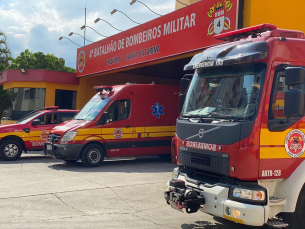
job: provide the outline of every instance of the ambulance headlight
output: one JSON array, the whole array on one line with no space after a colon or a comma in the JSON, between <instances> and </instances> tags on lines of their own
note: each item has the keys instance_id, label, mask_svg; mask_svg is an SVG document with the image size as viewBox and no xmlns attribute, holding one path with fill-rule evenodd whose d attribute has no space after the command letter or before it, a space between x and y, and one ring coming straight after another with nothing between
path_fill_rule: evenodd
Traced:
<instances>
[{"instance_id":1,"label":"ambulance headlight","mask_svg":"<svg viewBox=\"0 0 305 229\"><path fill-rule=\"evenodd\" d=\"M179 175L179 171L178 168L175 168L172 173L172 178L173 180L177 180Z\"/></svg>"},{"instance_id":2,"label":"ambulance headlight","mask_svg":"<svg viewBox=\"0 0 305 229\"><path fill-rule=\"evenodd\" d=\"M251 204L266 204L266 189L262 188L264 187L257 186L252 188L237 187L232 186L230 192L230 199Z\"/></svg>"},{"instance_id":3,"label":"ambulance headlight","mask_svg":"<svg viewBox=\"0 0 305 229\"><path fill-rule=\"evenodd\" d=\"M75 138L78 133L77 131L69 131L71 132L67 132L62 138L60 143L63 144L67 143L67 142L71 141Z\"/></svg>"}]
</instances>

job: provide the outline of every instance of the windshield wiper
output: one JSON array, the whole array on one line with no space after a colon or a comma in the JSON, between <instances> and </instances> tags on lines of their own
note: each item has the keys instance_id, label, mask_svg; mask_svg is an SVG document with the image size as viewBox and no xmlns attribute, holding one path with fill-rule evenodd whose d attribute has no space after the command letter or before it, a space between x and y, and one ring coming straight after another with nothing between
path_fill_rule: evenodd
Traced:
<instances>
[{"instance_id":1,"label":"windshield wiper","mask_svg":"<svg viewBox=\"0 0 305 229\"><path fill-rule=\"evenodd\" d=\"M224 118L231 119L236 121L240 120L236 117L231 115L228 115L216 112L209 112L209 115L212 114L218 115Z\"/></svg>"}]
</instances>

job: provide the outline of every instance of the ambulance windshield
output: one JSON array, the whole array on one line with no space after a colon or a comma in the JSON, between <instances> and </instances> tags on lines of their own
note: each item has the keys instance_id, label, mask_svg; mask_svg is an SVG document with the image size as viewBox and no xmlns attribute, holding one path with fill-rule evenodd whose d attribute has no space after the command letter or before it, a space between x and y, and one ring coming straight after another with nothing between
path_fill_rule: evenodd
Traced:
<instances>
[{"instance_id":1,"label":"ambulance windshield","mask_svg":"<svg viewBox=\"0 0 305 229\"><path fill-rule=\"evenodd\" d=\"M202 117L227 119L252 120L256 115L259 104L262 86L264 79L267 67L265 63L252 63L250 64L233 65L209 69L197 70L192 81L187 94L183 109L182 116L186 118L190 117Z\"/></svg>"},{"instance_id":2,"label":"ambulance windshield","mask_svg":"<svg viewBox=\"0 0 305 229\"><path fill-rule=\"evenodd\" d=\"M96 117L107 104L110 100L110 98L102 100L99 95L98 93L97 95L92 98L80 111L74 118L74 120L82 120L91 121L95 119Z\"/></svg>"}]
</instances>

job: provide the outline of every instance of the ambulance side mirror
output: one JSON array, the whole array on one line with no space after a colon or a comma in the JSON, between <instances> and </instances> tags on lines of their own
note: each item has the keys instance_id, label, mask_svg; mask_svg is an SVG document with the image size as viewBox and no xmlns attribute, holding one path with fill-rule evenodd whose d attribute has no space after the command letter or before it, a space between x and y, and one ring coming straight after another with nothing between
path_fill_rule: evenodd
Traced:
<instances>
[{"instance_id":1,"label":"ambulance side mirror","mask_svg":"<svg viewBox=\"0 0 305 229\"><path fill-rule=\"evenodd\" d=\"M179 99L179 105L178 110L179 114L181 114L184 103L186 96L185 94L180 94Z\"/></svg>"},{"instance_id":2,"label":"ambulance side mirror","mask_svg":"<svg viewBox=\"0 0 305 229\"><path fill-rule=\"evenodd\" d=\"M289 86L299 85L304 83L305 81L305 69L302 67L289 67L285 69L285 84Z\"/></svg>"},{"instance_id":3,"label":"ambulance side mirror","mask_svg":"<svg viewBox=\"0 0 305 229\"><path fill-rule=\"evenodd\" d=\"M284 116L288 118L293 117L300 117L304 116L305 104L305 95L303 91L291 89L292 90L287 90L285 91L284 110Z\"/></svg>"},{"instance_id":4,"label":"ambulance side mirror","mask_svg":"<svg viewBox=\"0 0 305 229\"><path fill-rule=\"evenodd\" d=\"M32 126L42 125L41 124L41 123L39 119L35 119L34 121L33 119Z\"/></svg>"},{"instance_id":5,"label":"ambulance side mirror","mask_svg":"<svg viewBox=\"0 0 305 229\"><path fill-rule=\"evenodd\" d=\"M190 80L191 79L186 78L182 78L181 80L180 87L181 93L184 94L187 90L189 86Z\"/></svg>"},{"instance_id":6,"label":"ambulance side mirror","mask_svg":"<svg viewBox=\"0 0 305 229\"><path fill-rule=\"evenodd\" d=\"M104 112L98 121L96 125L102 125L107 123L108 117L108 112Z\"/></svg>"}]
</instances>

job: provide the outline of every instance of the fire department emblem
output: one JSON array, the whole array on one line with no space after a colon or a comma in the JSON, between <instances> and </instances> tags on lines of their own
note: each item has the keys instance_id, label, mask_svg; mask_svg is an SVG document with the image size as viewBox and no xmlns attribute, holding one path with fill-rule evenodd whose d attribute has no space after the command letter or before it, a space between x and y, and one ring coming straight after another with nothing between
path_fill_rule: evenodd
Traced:
<instances>
[{"instance_id":1,"label":"fire department emblem","mask_svg":"<svg viewBox=\"0 0 305 229\"><path fill-rule=\"evenodd\" d=\"M208 11L207 15L210 19L210 24L208 28L207 35L219 34L224 30L232 29L231 28L231 22L229 16L230 12L228 12L232 9L233 5L230 0L222 0L224 1L219 1L211 7L209 13Z\"/></svg>"},{"instance_id":2,"label":"fire department emblem","mask_svg":"<svg viewBox=\"0 0 305 229\"><path fill-rule=\"evenodd\" d=\"M78 60L78 70L80 73L83 72L83 71L85 67L85 53L83 50L79 53Z\"/></svg>"},{"instance_id":3,"label":"fire department emblem","mask_svg":"<svg viewBox=\"0 0 305 229\"><path fill-rule=\"evenodd\" d=\"M288 155L293 158L297 158L299 157L303 154L305 150L305 146L304 142L305 138L305 134L300 130L296 129L291 131L287 134L285 141L285 148Z\"/></svg>"},{"instance_id":4,"label":"fire department emblem","mask_svg":"<svg viewBox=\"0 0 305 229\"><path fill-rule=\"evenodd\" d=\"M119 128L118 128L114 130L113 134L116 139L120 139L123 135L123 130Z\"/></svg>"},{"instance_id":5,"label":"fire department emblem","mask_svg":"<svg viewBox=\"0 0 305 229\"><path fill-rule=\"evenodd\" d=\"M48 140L49 131L47 130L43 130L40 134L41 139L46 140Z\"/></svg>"}]
</instances>

